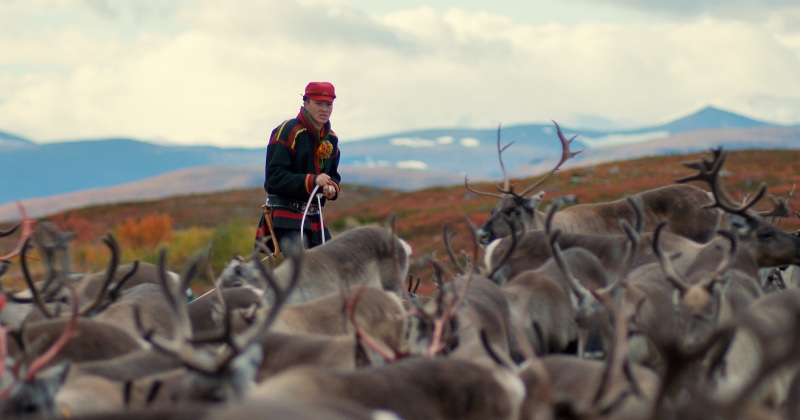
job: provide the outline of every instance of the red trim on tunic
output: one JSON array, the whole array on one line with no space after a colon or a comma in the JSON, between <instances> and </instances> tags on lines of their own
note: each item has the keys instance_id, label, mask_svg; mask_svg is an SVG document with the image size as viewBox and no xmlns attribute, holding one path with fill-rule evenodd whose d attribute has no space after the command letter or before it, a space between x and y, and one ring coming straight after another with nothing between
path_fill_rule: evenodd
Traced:
<instances>
[{"instance_id":1,"label":"red trim on tunic","mask_svg":"<svg viewBox=\"0 0 800 420\"><path fill-rule=\"evenodd\" d=\"M312 193L314 186L314 180L316 176L317 175L307 174L306 176L305 185L306 191L309 195Z\"/></svg>"},{"instance_id":2,"label":"red trim on tunic","mask_svg":"<svg viewBox=\"0 0 800 420\"><path fill-rule=\"evenodd\" d=\"M275 209L272 217L278 217L291 219L298 220L302 220L303 216L302 213L296 213L292 211ZM321 231L321 226L319 222L310 221L311 230L316 231Z\"/></svg>"}]
</instances>

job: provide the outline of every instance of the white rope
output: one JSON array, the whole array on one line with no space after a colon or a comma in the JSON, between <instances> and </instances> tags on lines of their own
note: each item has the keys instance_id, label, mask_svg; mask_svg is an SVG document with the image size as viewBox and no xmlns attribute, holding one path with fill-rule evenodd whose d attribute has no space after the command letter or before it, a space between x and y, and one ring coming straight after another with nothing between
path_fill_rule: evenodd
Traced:
<instances>
[{"instance_id":1,"label":"white rope","mask_svg":"<svg viewBox=\"0 0 800 420\"><path fill-rule=\"evenodd\" d=\"M322 243L324 246L325 242L325 233L324 228L325 230L324 223L322 213L322 208L321 201L322 193L317 193L316 196L318 205L320 221L321 227L321 231Z\"/></svg>"},{"instance_id":2,"label":"white rope","mask_svg":"<svg viewBox=\"0 0 800 420\"><path fill-rule=\"evenodd\" d=\"M304 224L309 208L317 190L319 189L319 185L315 185L315 186L306 204L301 222L301 230L300 228L301 241L303 244L303 248L306 249L304 238ZM321 199L322 193L316 194L318 204L318 208L320 217L322 242L324 245L325 241L324 224L322 224L322 212Z\"/></svg>"}]
</instances>

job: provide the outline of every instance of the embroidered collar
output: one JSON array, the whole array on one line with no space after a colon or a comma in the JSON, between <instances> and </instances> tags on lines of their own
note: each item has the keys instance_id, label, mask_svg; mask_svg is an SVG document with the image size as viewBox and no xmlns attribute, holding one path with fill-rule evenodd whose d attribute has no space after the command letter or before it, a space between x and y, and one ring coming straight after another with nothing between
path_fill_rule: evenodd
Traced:
<instances>
[{"instance_id":1,"label":"embroidered collar","mask_svg":"<svg viewBox=\"0 0 800 420\"><path fill-rule=\"evenodd\" d=\"M315 145L316 149L315 154L319 168L323 168L327 159L331 158L333 151L333 144L329 141L330 127L330 121L326 122L318 132L314 126L305 108L301 106L301 110L298 116L298 119L310 132L315 134Z\"/></svg>"}]
</instances>

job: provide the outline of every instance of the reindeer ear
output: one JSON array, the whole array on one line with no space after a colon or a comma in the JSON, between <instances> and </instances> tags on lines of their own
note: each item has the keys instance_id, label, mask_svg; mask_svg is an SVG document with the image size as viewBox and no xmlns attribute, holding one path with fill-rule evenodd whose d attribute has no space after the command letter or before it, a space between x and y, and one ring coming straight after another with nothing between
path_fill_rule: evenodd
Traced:
<instances>
[{"instance_id":1,"label":"reindeer ear","mask_svg":"<svg viewBox=\"0 0 800 420\"><path fill-rule=\"evenodd\" d=\"M537 209L540 204L542 201L545 194L544 190L536 194L525 200L525 206L530 209L533 210Z\"/></svg>"}]
</instances>

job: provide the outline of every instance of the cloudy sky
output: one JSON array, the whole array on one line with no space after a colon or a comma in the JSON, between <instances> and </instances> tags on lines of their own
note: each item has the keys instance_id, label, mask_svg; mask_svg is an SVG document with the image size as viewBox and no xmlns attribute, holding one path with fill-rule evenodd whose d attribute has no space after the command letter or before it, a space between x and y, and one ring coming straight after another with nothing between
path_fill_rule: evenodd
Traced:
<instances>
[{"instance_id":1,"label":"cloudy sky","mask_svg":"<svg viewBox=\"0 0 800 420\"><path fill-rule=\"evenodd\" d=\"M338 96L332 119L334 129L344 141L425 128L465 127L480 128L555 121L567 126L591 128L634 127L661 123L711 105L775 123L800 124L800 3L796 0L401 0L0 0L0 130L41 142L126 136L160 143L263 147L273 126L297 114L306 82L326 80L335 84Z\"/></svg>"}]
</instances>

